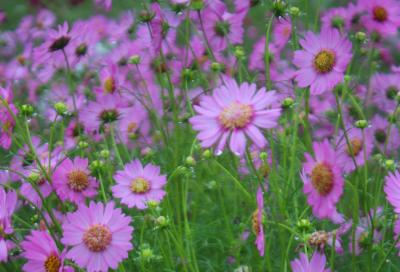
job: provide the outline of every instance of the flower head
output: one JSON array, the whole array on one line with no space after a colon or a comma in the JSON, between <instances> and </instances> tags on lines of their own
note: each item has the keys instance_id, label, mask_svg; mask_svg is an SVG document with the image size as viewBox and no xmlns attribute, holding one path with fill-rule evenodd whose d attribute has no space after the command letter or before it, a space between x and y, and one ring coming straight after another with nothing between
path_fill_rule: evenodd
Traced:
<instances>
[{"instance_id":1,"label":"flower head","mask_svg":"<svg viewBox=\"0 0 400 272\"><path fill-rule=\"evenodd\" d=\"M195 106L195 110L199 113L190 119L193 129L199 131L198 138L204 148L208 148L218 142L216 153L221 153L229 137L229 147L236 155L243 155L246 145L246 135L260 148L266 146L266 140L258 128L272 128L277 126L277 121L280 115L280 108L276 107L275 103L277 99L274 91L266 92L264 88L257 91L255 84L242 83L239 87L233 79L226 79L225 84L215 89L212 96L203 96L199 106Z\"/></svg>"},{"instance_id":2,"label":"flower head","mask_svg":"<svg viewBox=\"0 0 400 272\"><path fill-rule=\"evenodd\" d=\"M330 269L326 269L325 267L326 263L326 259L325 255L322 254L317 251L313 254L310 261L308 258L304 253L300 253L300 258L295 260L291 262L291 267L293 271L294 272L330 272Z\"/></svg>"},{"instance_id":3,"label":"flower head","mask_svg":"<svg viewBox=\"0 0 400 272\"><path fill-rule=\"evenodd\" d=\"M165 192L163 188L167 181L166 176L164 175L160 175L160 168L151 164L147 164L144 168L138 159L126 165L123 171L119 171L115 174L114 178L117 184L112 187L113 197L120 198L122 203L127 205L130 208L135 207L139 209L145 209L147 206L147 202L151 200L159 202L164 198Z\"/></svg>"},{"instance_id":4,"label":"flower head","mask_svg":"<svg viewBox=\"0 0 400 272\"><path fill-rule=\"evenodd\" d=\"M309 153L305 154L306 161L303 165L303 170L301 175L304 185L303 192L308 195L308 202L312 207L314 215L318 218L322 219L326 218L330 219L334 222L339 223L343 220L341 216L337 211L335 205L339 200L343 192L344 182L342 175L340 166L337 163L338 155L327 140L320 143L314 143L313 148L315 155L314 159Z\"/></svg>"},{"instance_id":5,"label":"flower head","mask_svg":"<svg viewBox=\"0 0 400 272\"><path fill-rule=\"evenodd\" d=\"M57 194L61 200L68 200L77 204L78 204L85 200L86 197L92 197L98 194L96 190L98 186L97 182L95 178L91 177L88 168L88 159L84 158L77 157L73 160L68 158L62 161L56 169L53 174L52 181L53 179L53 185Z\"/></svg>"},{"instance_id":6,"label":"flower head","mask_svg":"<svg viewBox=\"0 0 400 272\"><path fill-rule=\"evenodd\" d=\"M336 29L325 29L318 35L308 31L305 35L304 38L300 43L304 50L295 51L293 63L299 68L295 76L298 86L303 88L310 86L311 94L319 94L331 90L339 83L343 81L345 70L352 57L351 48L351 44L346 37L342 37Z\"/></svg>"},{"instance_id":7,"label":"flower head","mask_svg":"<svg viewBox=\"0 0 400 272\"><path fill-rule=\"evenodd\" d=\"M63 234L62 243L67 246L71 246L71 249L67 252L66 257L75 261L81 267L90 272L101 271L108 271L109 268L116 269L121 261L128 257L128 253L133 247L131 241L133 228L129 225L131 221L130 217L125 216L119 208L115 209L113 201L106 204L91 202L88 207L84 205L79 206L77 211L72 213L67 214L66 219L62 226L63 230Z\"/></svg>"}]
</instances>

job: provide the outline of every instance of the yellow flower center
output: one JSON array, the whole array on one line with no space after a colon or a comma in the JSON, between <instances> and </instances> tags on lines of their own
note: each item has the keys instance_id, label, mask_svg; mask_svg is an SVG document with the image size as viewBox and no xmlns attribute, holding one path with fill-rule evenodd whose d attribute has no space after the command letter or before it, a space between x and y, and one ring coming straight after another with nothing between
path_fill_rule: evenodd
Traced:
<instances>
[{"instance_id":1,"label":"yellow flower center","mask_svg":"<svg viewBox=\"0 0 400 272\"><path fill-rule=\"evenodd\" d=\"M387 20L388 16L388 12L387 11L384 7L380 6L375 6L372 11L374 20L379 22L383 22Z\"/></svg>"},{"instance_id":2,"label":"yellow flower center","mask_svg":"<svg viewBox=\"0 0 400 272\"><path fill-rule=\"evenodd\" d=\"M112 77L108 77L104 82L104 88L107 93L114 93L115 89L116 89L116 85L114 79Z\"/></svg>"},{"instance_id":3,"label":"yellow flower center","mask_svg":"<svg viewBox=\"0 0 400 272\"><path fill-rule=\"evenodd\" d=\"M45 271L48 272L58 272L60 267L61 267L61 262L58 256L54 254L51 254L46 260L44 264Z\"/></svg>"},{"instance_id":4,"label":"yellow flower center","mask_svg":"<svg viewBox=\"0 0 400 272\"><path fill-rule=\"evenodd\" d=\"M242 128L246 126L251 120L253 116L253 110L251 106L249 105L236 102L233 102L227 107L223 110L219 116L219 120L221 124L222 124L224 128L234 130L232 129Z\"/></svg>"},{"instance_id":5,"label":"yellow flower center","mask_svg":"<svg viewBox=\"0 0 400 272\"><path fill-rule=\"evenodd\" d=\"M84 172L80 170L74 170L67 175L67 184L69 188L76 192L81 192L85 190L89 185L89 180L88 175Z\"/></svg>"},{"instance_id":6,"label":"yellow flower center","mask_svg":"<svg viewBox=\"0 0 400 272\"><path fill-rule=\"evenodd\" d=\"M142 194L148 192L150 189L150 185L149 181L143 178L139 177L134 179L133 179L130 186L131 191L138 194Z\"/></svg>"},{"instance_id":7,"label":"yellow flower center","mask_svg":"<svg viewBox=\"0 0 400 272\"><path fill-rule=\"evenodd\" d=\"M350 144L352 149L353 155L356 156L361 152L363 145L363 141L361 139L357 138L354 138L350 140ZM351 151L347 146L346 150L347 154L351 156L352 155Z\"/></svg>"},{"instance_id":8,"label":"yellow flower center","mask_svg":"<svg viewBox=\"0 0 400 272\"><path fill-rule=\"evenodd\" d=\"M85 232L83 236L83 241L86 246L90 251L95 252L101 252L105 250L110 244L112 240L112 234L108 227L100 224L94 224L87 230Z\"/></svg>"},{"instance_id":9,"label":"yellow flower center","mask_svg":"<svg viewBox=\"0 0 400 272\"><path fill-rule=\"evenodd\" d=\"M129 123L127 130L130 134L131 133L135 131L137 127L137 124L134 122L130 122L132 123Z\"/></svg>"},{"instance_id":10,"label":"yellow flower center","mask_svg":"<svg viewBox=\"0 0 400 272\"><path fill-rule=\"evenodd\" d=\"M331 72L336 62L336 58L335 54L332 50L328 49L324 49L317 54L314 59L314 68L315 68L317 72L324 74L325 73Z\"/></svg>"},{"instance_id":11,"label":"yellow flower center","mask_svg":"<svg viewBox=\"0 0 400 272\"><path fill-rule=\"evenodd\" d=\"M320 195L324 196L328 195L331 191L333 187L334 183L333 177L333 173L330 167L323 163L320 163L316 165L312 171L311 176L311 181L313 186L317 191Z\"/></svg>"},{"instance_id":12,"label":"yellow flower center","mask_svg":"<svg viewBox=\"0 0 400 272\"><path fill-rule=\"evenodd\" d=\"M258 219L258 208L253 212L252 217L252 227L253 231L256 236L259 234L260 230L260 226L259 222L260 223Z\"/></svg>"}]
</instances>

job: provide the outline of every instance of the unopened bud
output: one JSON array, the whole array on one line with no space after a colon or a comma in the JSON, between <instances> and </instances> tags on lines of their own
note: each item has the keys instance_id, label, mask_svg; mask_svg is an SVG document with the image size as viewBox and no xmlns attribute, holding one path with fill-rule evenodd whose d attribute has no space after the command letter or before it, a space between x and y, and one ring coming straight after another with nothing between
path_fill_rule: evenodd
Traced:
<instances>
[{"instance_id":1,"label":"unopened bud","mask_svg":"<svg viewBox=\"0 0 400 272\"><path fill-rule=\"evenodd\" d=\"M57 114L61 116L63 116L67 114L68 112L68 106L63 102L58 102L54 104L54 108Z\"/></svg>"},{"instance_id":2,"label":"unopened bud","mask_svg":"<svg viewBox=\"0 0 400 272\"><path fill-rule=\"evenodd\" d=\"M355 122L355 127L362 129L367 128L368 126L368 122L365 120L359 120Z\"/></svg>"}]
</instances>

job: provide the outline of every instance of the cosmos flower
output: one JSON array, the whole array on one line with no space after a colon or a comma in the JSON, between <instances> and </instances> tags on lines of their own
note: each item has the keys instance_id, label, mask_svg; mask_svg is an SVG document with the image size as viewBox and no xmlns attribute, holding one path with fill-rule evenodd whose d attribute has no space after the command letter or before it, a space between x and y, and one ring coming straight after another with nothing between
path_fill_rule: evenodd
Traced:
<instances>
[{"instance_id":1,"label":"cosmos flower","mask_svg":"<svg viewBox=\"0 0 400 272\"><path fill-rule=\"evenodd\" d=\"M244 13L230 13L226 11L226 5L219 5L218 8L211 9L207 9L203 11L204 30L207 37L213 50L218 52L223 50L230 44L238 44L242 43L244 30L243 29L243 25Z\"/></svg>"},{"instance_id":2,"label":"cosmos flower","mask_svg":"<svg viewBox=\"0 0 400 272\"><path fill-rule=\"evenodd\" d=\"M386 198L390 204L394 207L394 211L399 214L400 214L400 175L399 171L395 171L388 174L385 178L385 182L384 191L386 194Z\"/></svg>"},{"instance_id":3,"label":"cosmos flower","mask_svg":"<svg viewBox=\"0 0 400 272\"><path fill-rule=\"evenodd\" d=\"M265 241L263 225L263 211L264 207L263 198L263 193L261 188L259 187L257 191L257 209L253 215L253 228L257 236L256 241L256 245L259 252L260 256L264 256L265 246Z\"/></svg>"},{"instance_id":4,"label":"cosmos flower","mask_svg":"<svg viewBox=\"0 0 400 272\"><path fill-rule=\"evenodd\" d=\"M128 163L122 171L117 171L114 177L116 184L112 188L113 196L121 199L121 203L125 204L130 208L135 207L139 209L145 209L148 201L153 201L160 202L164 197L166 193L163 188L167 182L166 175L160 175L160 167L148 163L144 168L138 159L135 161Z\"/></svg>"},{"instance_id":5,"label":"cosmos flower","mask_svg":"<svg viewBox=\"0 0 400 272\"><path fill-rule=\"evenodd\" d=\"M77 157L73 160L68 158L62 161L57 167L53 174L52 178L54 187L57 194L61 200L68 200L77 204L84 202L85 198L89 198L94 196L97 194L97 190L98 184L95 178L91 177L88 168L88 158L83 158Z\"/></svg>"},{"instance_id":6,"label":"cosmos flower","mask_svg":"<svg viewBox=\"0 0 400 272\"><path fill-rule=\"evenodd\" d=\"M110 11L112 7L112 0L95 0L95 4L103 8L107 11Z\"/></svg>"},{"instance_id":7,"label":"cosmos flower","mask_svg":"<svg viewBox=\"0 0 400 272\"><path fill-rule=\"evenodd\" d=\"M201 101L199 105L194 107L198 114L189 120L192 125L194 130L199 131L198 138L201 142L202 147L207 148L218 142L216 149L216 153L221 153L229 137L229 146L231 151L238 155L242 155L246 147L246 135L260 148L266 146L266 140L261 132L258 128L272 128L277 126L277 122L280 115L280 108L277 108L275 104L277 99L274 91L265 92L265 87L257 91L255 84L244 83L239 86L235 80L226 78L225 84L215 89L213 95L201 97Z\"/></svg>"},{"instance_id":8,"label":"cosmos flower","mask_svg":"<svg viewBox=\"0 0 400 272\"><path fill-rule=\"evenodd\" d=\"M324 13L321 19L322 23L322 29L326 29L330 28L342 30L349 29L350 27L350 21L348 16L347 15L347 9L343 7L339 7L337 8L333 8L329 9L326 13Z\"/></svg>"},{"instance_id":9,"label":"cosmos flower","mask_svg":"<svg viewBox=\"0 0 400 272\"><path fill-rule=\"evenodd\" d=\"M358 5L366 11L366 15L362 16L361 20L363 25L371 32L377 32L384 37L394 35L397 33L397 29L400 25L400 5L398 1L394 0L359 0Z\"/></svg>"},{"instance_id":10,"label":"cosmos flower","mask_svg":"<svg viewBox=\"0 0 400 272\"><path fill-rule=\"evenodd\" d=\"M25 239L21 244L23 251L22 256L27 259L27 263L23 265L23 270L27 272L41 272L45 271L58 272L72 272L75 270L70 267L64 267L64 260L65 252L60 253L53 239L47 231L41 231L33 230Z\"/></svg>"},{"instance_id":11,"label":"cosmos flower","mask_svg":"<svg viewBox=\"0 0 400 272\"><path fill-rule=\"evenodd\" d=\"M365 139L362 130L358 128L353 128L347 129L347 136L349 140L349 144L351 145L351 150L348 146L343 133L340 134L337 141L337 149L340 156L340 160L343 167L343 172L349 173L354 170L356 166L355 166L352 158L354 155L354 159L358 167L364 165L365 162L364 157L364 147L367 161L372 152L373 146L372 130L369 127L364 129Z\"/></svg>"},{"instance_id":12,"label":"cosmos flower","mask_svg":"<svg viewBox=\"0 0 400 272\"><path fill-rule=\"evenodd\" d=\"M303 164L303 168L301 176L304 184L303 191L308 197L307 203L312 206L314 216L320 219L329 219L336 223L340 223L343 222L343 217L336 211L336 204L339 200L343 192L344 182L342 175L341 168L338 164L338 155L327 140L313 143L313 150L316 157L312 157L309 153L305 153L306 160Z\"/></svg>"},{"instance_id":13,"label":"cosmos flower","mask_svg":"<svg viewBox=\"0 0 400 272\"><path fill-rule=\"evenodd\" d=\"M15 124L15 121L12 115L16 115L18 111L12 102L13 96L11 88L4 88L0 87L0 95L1 99L0 102L0 147L7 149L11 148L12 140L12 135Z\"/></svg>"},{"instance_id":14,"label":"cosmos flower","mask_svg":"<svg viewBox=\"0 0 400 272\"><path fill-rule=\"evenodd\" d=\"M351 51L352 45L346 37L341 36L339 32L335 29L323 29L319 35L309 31L304 35L304 39L299 40L303 50L298 50L294 52L294 56L293 63L300 69L296 72L295 79L299 87L303 88L310 86L311 95L320 94L331 90L339 83L343 81L345 71L352 57L352 53Z\"/></svg>"},{"instance_id":15,"label":"cosmos flower","mask_svg":"<svg viewBox=\"0 0 400 272\"><path fill-rule=\"evenodd\" d=\"M128 257L128 253L133 247L131 240L132 238L133 227L130 226L131 218L124 215L120 208L115 209L113 201L106 204L91 202L88 207L84 205L80 205L77 211L72 213L67 214L65 222L62 224L63 234L61 241L64 245L72 248L66 253L66 258L71 259L81 267L84 268L89 272L106 271L110 268L117 269L119 263Z\"/></svg>"},{"instance_id":16,"label":"cosmos flower","mask_svg":"<svg viewBox=\"0 0 400 272\"><path fill-rule=\"evenodd\" d=\"M51 60L55 61L55 59L59 60L64 61L63 51L70 42L73 37L68 31L68 23L64 21L64 24L58 26L58 30L54 30L52 29L48 31L45 40L45 42L38 47L34 49L33 58L34 56L34 67L42 64L48 64Z\"/></svg>"},{"instance_id":17,"label":"cosmos flower","mask_svg":"<svg viewBox=\"0 0 400 272\"><path fill-rule=\"evenodd\" d=\"M7 192L2 188L0 188L0 262L7 261L8 257L8 253L9 249L13 247L13 244L4 237L2 235L8 235L13 233L12 220L12 216L16 208L17 202L17 194L13 191Z\"/></svg>"},{"instance_id":18,"label":"cosmos flower","mask_svg":"<svg viewBox=\"0 0 400 272\"><path fill-rule=\"evenodd\" d=\"M304 253L300 253L300 258L295 260L291 262L291 267L293 272L330 272L331 270L325 268L326 263L326 259L325 255L322 254L317 251L315 251L310 261L308 258Z\"/></svg>"},{"instance_id":19,"label":"cosmos flower","mask_svg":"<svg viewBox=\"0 0 400 272\"><path fill-rule=\"evenodd\" d=\"M396 97L400 90L400 76L395 73L391 74L387 74L377 73L371 77L370 82L370 87L372 91L372 100L379 108L381 110L388 113L392 113L395 109L397 105Z\"/></svg>"},{"instance_id":20,"label":"cosmos flower","mask_svg":"<svg viewBox=\"0 0 400 272\"><path fill-rule=\"evenodd\" d=\"M392 125L390 128L390 131L388 131L389 123L388 119L383 117L377 114L371 120L371 129L373 130L373 134L375 142L375 146L381 151L383 152L385 148L385 144L388 153L394 152L399 148L400 144L400 137L399 132L397 127Z\"/></svg>"}]
</instances>

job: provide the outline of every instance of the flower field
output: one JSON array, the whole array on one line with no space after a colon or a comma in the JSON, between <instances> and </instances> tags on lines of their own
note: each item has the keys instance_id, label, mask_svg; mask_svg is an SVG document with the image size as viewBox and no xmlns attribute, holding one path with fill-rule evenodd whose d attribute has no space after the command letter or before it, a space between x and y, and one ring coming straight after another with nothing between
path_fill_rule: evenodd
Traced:
<instances>
[{"instance_id":1,"label":"flower field","mask_svg":"<svg viewBox=\"0 0 400 272\"><path fill-rule=\"evenodd\" d=\"M400 0L158 0L129 1L125 0L0 0L0 272L19 271L33 272L178 271L189 272L220 271L249 272L400 271L400 131Z\"/></svg>"}]
</instances>

